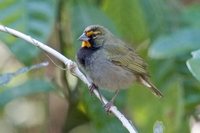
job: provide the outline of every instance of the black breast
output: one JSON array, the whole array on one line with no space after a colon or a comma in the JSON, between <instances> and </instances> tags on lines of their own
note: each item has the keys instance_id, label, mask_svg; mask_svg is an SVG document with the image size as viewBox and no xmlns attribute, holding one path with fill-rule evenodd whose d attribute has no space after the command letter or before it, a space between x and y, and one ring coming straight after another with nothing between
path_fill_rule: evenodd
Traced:
<instances>
[{"instance_id":1,"label":"black breast","mask_svg":"<svg viewBox=\"0 0 200 133\"><path fill-rule=\"evenodd\" d=\"M83 48L80 48L77 54L78 61L84 68L86 64L86 61L90 60L90 58L95 51L99 49L95 48L87 48L81 47Z\"/></svg>"}]
</instances>

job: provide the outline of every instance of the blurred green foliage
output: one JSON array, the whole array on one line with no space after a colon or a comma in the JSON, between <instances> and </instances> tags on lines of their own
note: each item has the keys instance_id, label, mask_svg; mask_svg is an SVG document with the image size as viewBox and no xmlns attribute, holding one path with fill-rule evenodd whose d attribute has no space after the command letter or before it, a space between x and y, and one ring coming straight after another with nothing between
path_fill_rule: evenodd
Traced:
<instances>
[{"instance_id":1,"label":"blurred green foliage","mask_svg":"<svg viewBox=\"0 0 200 133\"><path fill-rule=\"evenodd\" d=\"M36 93L47 92L51 91L55 88L52 83L51 83L48 81L40 79L29 79L31 80L27 81L24 83L18 86L16 86L13 88L4 88L4 90L0 90L3 92L0 93L0 97L1 101L0 102L0 106L2 106L6 104L12 100L16 98L24 96L29 95Z\"/></svg>"},{"instance_id":2,"label":"blurred green foliage","mask_svg":"<svg viewBox=\"0 0 200 133\"><path fill-rule=\"evenodd\" d=\"M42 0L44 1L36 0L17 0L19 1L13 0L1 0L0 5L1 14L0 17L0 23L12 28L12 27L33 37L42 41L46 41L48 38L53 28L53 27L55 16L56 5L55 1L51 0ZM2 40L6 42L11 50L16 56L19 60L26 64L31 64L32 61L37 57L39 53L39 49L38 49L31 45L27 45L24 41L20 39L14 38L11 36L9 36L1 34L2 38Z\"/></svg>"},{"instance_id":3,"label":"blurred green foliage","mask_svg":"<svg viewBox=\"0 0 200 133\"><path fill-rule=\"evenodd\" d=\"M187 66L189 70L190 70L194 77L196 77L196 80L197 78L200 82L200 68L199 70L200 62L200 50L196 50L198 51L193 51L192 54L192 58L187 61Z\"/></svg>"},{"instance_id":4,"label":"blurred green foliage","mask_svg":"<svg viewBox=\"0 0 200 133\"><path fill-rule=\"evenodd\" d=\"M151 78L157 86L164 94L164 98L160 99L156 98L142 86L136 84L132 86L127 90L121 92L117 98L115 103L119 108L123 112L130 118L137 127L139 132L145 133L152 132L155 121L162 121L164 126L164 133L187 133L190 131L189 122L189 116L199 116L198 108L200 101L200 25L200 3L191 1L187 3L184 1L174 0L75 0L42 0L0 0L0 23L29 35L43 42L53 41L63 54L67 56L77 52L81 44L77 40L78 36L81 34L86 26L92 24L99 24L104 26L111 30L114 34L132 45L136 48L141 48L137 52L148 62ZM35 75L32 74L28 75L29 79L20 85L5 86L1 87L0 95L1 99L0 101L1 109L10 101L16 99L20 96L25 96L33 94L37 92L47 92L52 91L55 86L57 87L55 94L62 93L69 104L68 109L68 114L65 118L65 122L62 131L67 132L83 124L88 124L91 128L91 132L102 133L123 133L127 132L116 118L105 113L101 104L96 98L90 96L86 86L79 82L74 87L70 87L69 82L75 82L62 71L61 78L61 87L59 82L55 80L51 83L46 81L44 71ZM38 58L42 58L38 49L26 43L22 40L0 32L0 37L1 41L5 42L9 48L15 55L20 62L26 65L33 64ZM102 93L109 99L114 94L102 90ZM147 40L151 41L147 44L142 43ZM48 132L47 128L44 132Z\"/></svg>"}]
</instances>

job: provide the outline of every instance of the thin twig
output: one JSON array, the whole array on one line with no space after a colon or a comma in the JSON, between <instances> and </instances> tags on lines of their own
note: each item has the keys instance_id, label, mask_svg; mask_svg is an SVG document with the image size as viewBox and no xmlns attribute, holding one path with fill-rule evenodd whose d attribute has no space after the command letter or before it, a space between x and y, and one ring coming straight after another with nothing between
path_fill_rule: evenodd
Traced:
<instances>
[{"instance_id":1,"label":"thin twig","mask_svg":"<svg viewBox=\"0 0 200 133\"><path fill-rule=\"evenodd\" d=\"M34 39L30 36L24 34L20 32L2 25L0 25L0 31L6 32L16 37L18 37L38 47L52 55L61 61L66 65L68 69L71 73L79 78L87 85L89 89L90 84L91 85L93 84L89 81L87 79L83 73L79 70L76 63L69 59L64 56L55 50L44 44ZM118 110L116 106L113 105L110 109L110 110L121 122L124 127L131 133L137 133L136 129L130 120L129 120ZM94 93L99 100L101 100L101 98L98 92L99 91L94 90ZM108 102L102 95L102 99L105 104L109 103Z\"/></svg>"}]
</instances>

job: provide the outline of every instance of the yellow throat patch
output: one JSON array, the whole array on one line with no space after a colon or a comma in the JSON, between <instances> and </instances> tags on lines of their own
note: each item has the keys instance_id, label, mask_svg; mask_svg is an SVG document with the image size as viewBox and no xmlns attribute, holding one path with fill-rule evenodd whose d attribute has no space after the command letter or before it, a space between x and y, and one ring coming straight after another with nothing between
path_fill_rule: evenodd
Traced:
<instances>
[{"instance_id":1,"label":"yellow throat patch","mask_svg":"<svg viewBox=\"0 0 200 133\"><path fill-rule=\"evenodd\" d=\"M88 41L84 41L83 40L82 45L81 47L85 47L90 48L91 46L91 45Z\"/></svg>"}]
</instances>

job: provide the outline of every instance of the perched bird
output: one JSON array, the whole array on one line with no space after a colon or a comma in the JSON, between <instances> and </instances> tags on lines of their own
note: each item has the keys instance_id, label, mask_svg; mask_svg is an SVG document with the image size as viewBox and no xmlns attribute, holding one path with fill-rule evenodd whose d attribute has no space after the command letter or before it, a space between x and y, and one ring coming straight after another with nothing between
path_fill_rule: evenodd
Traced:
<instances>
[{"instance_id":1,"label":"perched bird","mask_svg":"<svg viewBox=\"0 0 200 133\"><path fill-rule=\"evenodd\" d=\"M91 91L94 89L98 89L98 87L116 91L115 94L111 100L106 106L109 111L109 109L117 95L120 89L125 89L131 84L136 81L142 84L151 90L156 96L161 97L163 96L161 92L152 84L149 78L149 75L147 71L147 65L145 61L136 53L134 49L129 46L124 42L118 38L113 35L109 30L102 26L98 25L91 25L86 27L83 33L79 38L80 41L82 41L82 45L77 54L77 60L80 68L87 77L87 78L91 80L93 84L91 87Z\"/></svg>"}]
</instances>

